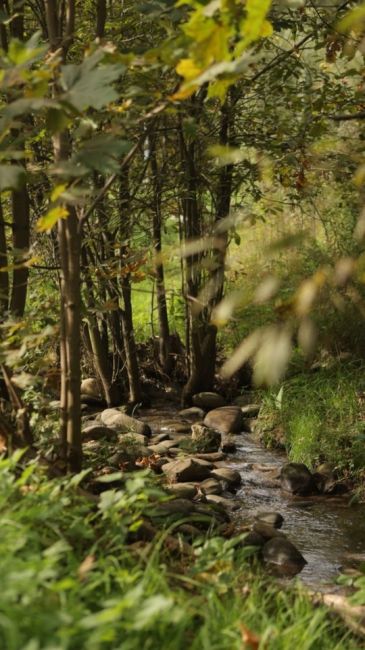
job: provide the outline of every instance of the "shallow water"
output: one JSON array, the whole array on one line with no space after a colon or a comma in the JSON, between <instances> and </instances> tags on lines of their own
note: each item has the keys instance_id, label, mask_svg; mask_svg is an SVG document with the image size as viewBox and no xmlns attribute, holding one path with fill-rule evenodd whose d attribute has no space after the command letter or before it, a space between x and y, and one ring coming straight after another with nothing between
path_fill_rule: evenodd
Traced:
<instances>
[{"instance_id":1,"label":"shallow water","mask_svg":"<svg viewBox=\"0 0 365 650\"><path fill-rule=\"evenodd\" d=\"M242 485L235 495L235 499L242 504L234 514L235 520L247 523L257 511L279 511L284 518L283 530L302 553L307 562L300 575L301 581L312 588L319 589L328 587L339 573L340 567L346 564L346 554L365 554L365 504L349 506L349 497L294 498L281 491L275 476L280 468L287 460L285 454L265 449L252 435L244 433L236 436L237 452L227 456L227 460L219 464L237 469L242 476ZM181 422L176 409L165 405L160 408L145 411L143 419L149 423L154 433L158 433L171 430L171 421Z\"/></svg>"}]
</instances>

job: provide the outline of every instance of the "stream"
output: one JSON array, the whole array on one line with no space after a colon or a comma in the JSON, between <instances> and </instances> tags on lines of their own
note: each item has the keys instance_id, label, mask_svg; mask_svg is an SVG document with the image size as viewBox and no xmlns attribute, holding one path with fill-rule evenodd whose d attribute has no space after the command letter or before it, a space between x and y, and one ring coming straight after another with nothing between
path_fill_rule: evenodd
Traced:
<instances>
[{"instance_id":1,"label":"stream","mask_svg":"<svg viewBox=\"0 0 365 650\"><path fill-rule=\"evenodd\" d=\"M347 556L361 554L365 557L365 504L349 505L350 496L336 497L327 496L319 497L292 497L280 490L275 476L288 458L281 452L268 450L251 434L243 433L236 436L237 452L228 456L219 465L238 470L242 478L242 484L235 495L235 499L240 505L233 515L235 521L245 523L260 511L278 511L284 518L283 531L302 553L307 563L299 575L301 581L312 589L325 590L331 585L339 573L341 566L348 564ZM141 419L149 423L154 434L167 432L184 422L172 406L164 404L160 408L146 409Z\"/></svg>"}]
</instances>

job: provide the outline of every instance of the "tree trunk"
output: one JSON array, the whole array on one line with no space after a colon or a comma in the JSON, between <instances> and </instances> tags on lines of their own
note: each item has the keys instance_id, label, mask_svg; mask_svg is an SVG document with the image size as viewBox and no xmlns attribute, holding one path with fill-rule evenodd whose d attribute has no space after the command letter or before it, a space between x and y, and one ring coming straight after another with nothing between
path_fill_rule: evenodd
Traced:
<instances>
[{"instance_id":1,"label":"tree trunk","mask_svg":"<svg viewBox=\"0 0 365 650\"><path fill-rule=\"evenodd\" d=\"M25 185L23 188L12 192L13 235L13 243L14 253L13 260L14 266L12 287L10 301L10 311L15 317L23 317L26 302L28 278L29 274L28 268L24 266L24 255L28 253L30 242L30 212L28 191Z\"/></svg>"},{"instance_id":2,"label":"tree trunk","mask_svg":"<svg viewBox=\"0 0 365 650\"><path fill-rule=\"evenodd\" d=\"M150 135L149 137L150 159L152 175L153 195L153 219L152 223L153 237L153 245L156 258L154 269L156 281L156 294L158 318L159 336L159 362L164 372L170 374L172 367L172 359L170 353L170 334L164 277L164 268L161 255L162 251L162 243L161 228L162 224L161 201L161 196L162 192L160 171L159 171L156 152L156 141L154 136Z\"/></svg>"},{"instance_id":3,"label":"tree trunk","mask_svg":"<svg viewBox=\"0 0 365 650\"><path fill-rule=\"evenodd\" d=\"M0 323L6 318L9 306L9 279L8 272L4 270L1 270L7 268L8 264L6 237L5 224L1 200L0 199Z\"/></svg>"}]
</instances>

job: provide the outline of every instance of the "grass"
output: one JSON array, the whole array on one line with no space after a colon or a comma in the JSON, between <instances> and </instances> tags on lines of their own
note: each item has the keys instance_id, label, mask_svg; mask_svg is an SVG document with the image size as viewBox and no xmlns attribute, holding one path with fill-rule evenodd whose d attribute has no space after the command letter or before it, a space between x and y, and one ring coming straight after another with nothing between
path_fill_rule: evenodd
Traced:
<instances>
[{"instance_id":1,"label":"grass","mask_svg":"<svg viewBox=\"0 0 365 650\"><path fill-rule=\"evenodd\" d=\"M201 538L196 542L192 556L166 550L164 542L174 528L170 520L160 521L160 532L153 542L131 542L131 537L137 533L142 517L151 510L151 504L165 497L147 472L124 476L123 489L103 491L99 502L86 498L79 488L83 475L69 479L48 480L33 463L20 471L14 460L0 460L0 479L2 487L0 498L0 563L1 581L0 604L0 647L6 650L157 650L241 650L254 647L276 650L292 650L293 646L305 650L353 650L359 645L343 626L329 616L324 608L312 605L299 586L286 589L276 585L248 562L248 551L239 547L239 538L227 540L221 537Z\"/></svg>"},{"instance_id":2,"label":"grass","mask_svg":"<svg viewBox=\"0 0 365 650\"><path fill-rule=\"evenodd\" d=\"M329 359L330 366L321 368L314 372L303 372L283 382L278 401L278 389L269 391L265 394L263 413L266 431L264 436L267 443L274 442L278 431L284 436L284 442L290 459L296 462L303 462L312 468L319 463L328 462L338 469L341 474L349 473L362 476L365 465L365 429L364 366L362 362L346 361Z\"/></svg>"}]
</instances>

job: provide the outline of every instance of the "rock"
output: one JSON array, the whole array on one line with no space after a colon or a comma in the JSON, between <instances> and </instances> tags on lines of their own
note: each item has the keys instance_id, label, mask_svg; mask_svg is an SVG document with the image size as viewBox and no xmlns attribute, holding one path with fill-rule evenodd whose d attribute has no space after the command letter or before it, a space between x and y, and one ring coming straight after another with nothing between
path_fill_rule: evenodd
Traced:
<instances>
[{"instance_id":1,"label":"rock","mask_svg":"<svg viewBox=\"0 0 365 650\"><path fill-rule=\"evenodd\" d=\"M81 381L81 394L86 397L90 397L96 400L100 400L102 397L98 381L94 378L87 378Z\"/></svg>"},{"instance_id":2,"label":"rock","mask_svg":"<svg viewBox=\"0 0 365 650\"><path fill-rule=\"evenodd\" d=\"M132 446L138 445L142 446L146 446L148 442L148 438L144 435L139 433L131 432L129 433L122 434L118 436L118 440L119 444L127 446L129 445Z\"/></svg>"},{"instance_id":3,"label":"rock","mask_svg":"<svg viewBox=\"0 0 365 650\"><path fill-rule=\"evenodd\" d=\"M237 451L237 447L234 435L226 434L222 436L221 448L222 452L231 453L233 453Z\"/></svg>"},{"instance_id":4,"label":"rock","mask_svg":"<svg viewBox=\"0 0 365 650\"><path fill-rule=\"evenodd\" d=\"M151 444L157 444L165 441L170 440L170 438L169 434L165 433L161 434L160 434L153 436L150 438Z\"/></svg>"},{"instance_id":5,"label":"rock","mask_svg":"<svg viewBox=\"0 0 365 650\"><path fill-rule=\"evenodd\" d=\"M204 495L215 494L215 495L219 495L222 493L223 489L221 482L216 479L212 478L210 478L200 483L199 488Z\"/></svg>"},{"instance_id":6,"label":"rock","mask_svg":"<svg viewBox=\"0 0 365 650\"><path fill-rule=\"evenodd\" d=\"M175 527L176 532L177 532L181 533L187 537L192 540L197 537L201 537L202 533L197 527L190 524L184 523L186 524L182 524L176 528Z\"/></svg>"},{"instance_id":7,"label":"rock","mask_svg":"<svg viewBox=\"0 0 365 650\"><path fill-rule=\"evenodd\" d=\"M194 484L190 483L176 483L168 486L167 489L168 491L178 498L191 499L195 497L197 493L197 488Z\"/></svg>"},{"instance_id":8,"label":"rock","mask_svg":"<svg viewBox=\"0 0 365 650\"><path fill-rule=\"evenodd\" d=\"M255 519L257 522L261 522L269 525L277 529L281 528L284 521L283 517L280 513L268 511L269 512L263 511L264 512L259 512L255 515Z\"/></svg>"},{"instance_id":9,"label":"rock","mask_svg":"<svg viewBox=\"0 0 365 650\"><path fill-rule=\"evenodd\" d=\"M131 432L136 433L150 437L151 435L151 429L147 424L132 417L124 413L117 409L111 408L104 410L101 414L101 422L105 425L115 430L119 433L126 433Z\"/></svg>"},{"instance_id":10,"label":"rock","mask_svg":"<svg viewBox=\"0 0 365 650\"><path fill-rule=\"evenodd\" d=\"M206 497L207 502L210 503L214 503L220 505L226 509L231 510L236 510L239 508L239 504L234 500L226 498L216 494L208 494Z\"/></svg>"},{"instance_id":11,"label":"rock","mask_svg":"<svg viewBox=\"0 0 365 650\"><path fill-rule=\"evenodd\" d=\"M205 411L200 408L196 406L190 408L184 409L179 412L179 415L190 422L194 422L203 420L205 415Z\"/></svg>"},{"instance_id":12,"label":"rock","mask_svg":"<svg viewBox=\"0 0 365 650\"><path fill-rule=\"evenodd\" d=\"M176 460L163 465L162 470L165 475L173 482L187 482L202 481L209 477L213 465L207 462L199 459L191 458L190 459L180 460Z\"/></svg>"},{"instance_id":13,"label":"rock","mask_svg":"<svg viewBox=\"0 0 365 650\"><path fill-rule=\"evenodd\" d=\"M243 547L254 546L261 547L265 544L267 540L262 536L258 533L254 531L249 531L245 536L243 540L240 545Z\"/></svg>"},{"instance_id":14,"label":"rock","mask_svg":"<svg viewBox=\"0 0 365 650\"><path fill-rule=\"evenodd\" d=\"M240 407L248 406L253 403L253 399L255 399L254 393L248 392L236 397L233 401L233 404Z\"/></svg>"},{"instance_id":15,"label":"rock","mask_svg":"<svg viewBox=\"0 0 365 650\"><path fill-rule=\"evenodd\" d=\"M176 442L172 440L166 440L168 441L164 441L157 444L149 445L149 449L154 453L159 455L163 455L169 452L170 449L175 447L176 446Z\"/></svg>"},{"instance_id":16,"label":"rock","mask_svg":"<svg viewBox=\"0 0 365 650\"><path fill-rule=\"evenodd\" d=\"M216 393L212 392L201 392L193 395L192 400L194 405L202 409L209 410L218 408L224 406L226 403L225 399L220 395Z\"/></svg>"},{"instance_id":17,"label":"rock","mask_svg":"<svg viewBox=\"0 0 365 650\"><path fill-rule=\"evenodd\" d=\"M285 537L283 533L276 528L269 524L261 521L258 521L253 524L252 528L253 532L257 533L263 537L267 540L271 539L278 536Z\"/></svg>"},{"instance_id":18,"label":"rock","mask_svg":"<svg viewBox=\"0 0 365 650\"><path fill-rule=\"evenodd\" d=\"M216 452L208 453L196 453L195 456L197 458L208 461L214 463L222 461L226 459L226 454L220 451Z\"/></svg>"},{"instance_id":19,"label":"rock","mask_svg":"<svg viewBox=\"0 0 365 650\"><path fill-rule=\"evenodd\" d=\"M223 434L238 433L242 431L243 421L242 413L240 408L236 406L227 406L225 407L217 408L209 412L204 419L204 424L218 431Z\"/></svg>"},{"instance_id":20,"label":"rock","mask_svg":"<svg viewBox=\"0 0 365 650\"><path fill-rule=\"evenodd\" d=\"M198 445L199 451L204 452L217 452L221 444L221 434L216 430L200 424L192 424L192 441Z\"/></svg>"},{"instance_id":21,"label":"rock","mask_svg":"<svg viewBox=\"0 0 365 650\"><path fill-rule=\"evenodd\" d=\"M240 485L242 481L240 473L236 470L228 468L217 468L211 471L211 476L218 479L226 482L230 486L235 487Z\"/></svg>"},{"instance_id":22,"label":"rock","mask_svg":"<svg viewBox=\"0 0 365 650\"><path fill-rule=\"evenodd\" d=\"M195 507L195 513L211 518L212 522L216 521L216 523L222 522L229 522L230 518L225 508L221 505L210 503L211 504L205 503L197 503Z\"/></svg>"},{"instance_id":23,"label":"rock","mask_svg":"<svg viewBox=\"0 0 365 650\"><path fill-rule=\"evenodd\" d=\"M281 485L282 489L295 495L305 496L313 493L317 491L313 476L307 467L301 463L287 463L281 468L280 477Z\"/></svg>"},{"instance_id":24,"label":"rock","mask_svg":"<svg viewBox=\"0 0 365 650\"><path fill-rule=\"evenodd\" d=\"M241 411L245 418L255 418L258 416L261 406L260 404L247 404L249 405L241 406Z\"/></svg>"},{"instance_id":25,"label":"rock","mask_svg":"<svg viewBox=\"0 0 365 650\"><path fill-rule=\"evenodd\" d=\"M265 564L276 574L281 575L293 576L300 572L307 562L299 551L286 537L276 536L266 542L262 549L262 553Z\"/></svg>"},{"instance_id":26,"label":"rock","mask_svg":"<svg viewBox=\"0 0 365 650\"><path fill-rule=\"evenodd\" d=\"M195 511L195 506L191 500L183 498L175 498L175 499L162 503L158 504L157 509L157 514L176 515L189 515Z\"/></svg>"},{"instance_id":27,"label":"rock","mask_svg":"<svg viewBox=\"0 0 365 650\"><path fill-rule=\"evenodd\" d=\"M242 423L242 430L249 433L255 433L256 428L257 426L258 420L254 418L245 418L244 416Z\"/></svg>"},{"instance_id":28,"label":"rock","mask_svg":"<svg viewBox=\"0 0 365 650\"><path fill-rule=\"evenodd\" d=\"M96 422L90 422L83 428L82 433L82 437L83 441L96 440L103 438L110 440L116 439L116 431L105 426L103 426Z\"/></svg>"}]
</instances>

